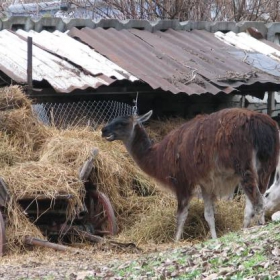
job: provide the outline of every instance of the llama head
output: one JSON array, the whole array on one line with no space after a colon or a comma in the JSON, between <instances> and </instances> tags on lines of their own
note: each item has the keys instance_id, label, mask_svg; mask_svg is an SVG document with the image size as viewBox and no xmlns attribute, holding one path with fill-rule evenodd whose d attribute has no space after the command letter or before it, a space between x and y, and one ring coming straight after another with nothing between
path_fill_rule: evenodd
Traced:
<instances>
[{"instance_id":1,"label":"llama head","mask_svg":"<svg viewBox=\"0 0 280 280\"><path fill-rule=\"evenodd\" d=\"M107 141L111 141L120 140L126 142L131 138L134 132L134 129L136 125L140 125L151 117L151 116L153 112L152 110L147 113L143 115L139 116L126 116L118 117L114 119L105 126L102 129L102 137L106 139Z\"/></svg>"},{"instance_id":2,"label":"llama head","mask_svg":"<svg viewBox=\"0 0 280 280\"><path fill-rule=\"evenodd\" d=\"M264 197L264 209L267 211L279 210L280 208L280 177L279 170L277 170L275 174L274 182L273 183L269 189L265 192Z\"/></svg>"}]
</instances>

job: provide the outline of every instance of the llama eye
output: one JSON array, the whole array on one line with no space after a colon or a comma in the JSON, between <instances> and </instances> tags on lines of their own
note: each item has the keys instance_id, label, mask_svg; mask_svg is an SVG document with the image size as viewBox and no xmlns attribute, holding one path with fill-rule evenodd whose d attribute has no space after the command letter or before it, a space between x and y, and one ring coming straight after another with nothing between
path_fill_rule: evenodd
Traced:
<instances>
[{"instance_id":1,"label":"llama eye","mask_svg":"<svg viewBox=\"0 0 280 280\"><path fill-rule=\"evenodd\" d=\"M265 193L265 197L266 199L269 195L269 193Z\"/></svg>"}]
</instances>

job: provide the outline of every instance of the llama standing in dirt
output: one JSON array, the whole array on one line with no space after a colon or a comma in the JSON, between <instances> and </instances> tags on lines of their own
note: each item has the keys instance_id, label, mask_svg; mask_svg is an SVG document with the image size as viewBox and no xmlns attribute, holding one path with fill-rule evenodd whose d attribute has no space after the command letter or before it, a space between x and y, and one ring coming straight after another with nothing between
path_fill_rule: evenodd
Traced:
<instances>
[{"instance_id":1,"label":"llama standing in dirt","mask_svg":"<svg viewBox=\"0 0 280 280\"><path fill-rule=\"evenodd\" d=\"M256 213L264 223L262 195L266 190L271 174L275 169L277 164L279 151L279 137L277 124L267 115L243 109L234 108L232 109L225 109L209 115L200 115L171 132L159 143L153 145L141 124L151 117L152 111L140 116L128 116L116 118L102 129L102 137L109 141L121 140L132 157L142 170L155 179L172 190L176 195L178 203L177 214L177 226L175 240L180 240L188 213L189 203L196 186L200 185L204 204L204 216L209 225L212 238L217 238L215 226L214 209L214 202L216 198L230 195L240 182L246 196L246 204L244 216L244 227L249 227L252 218Z\"/></svg>"}]
</instances>

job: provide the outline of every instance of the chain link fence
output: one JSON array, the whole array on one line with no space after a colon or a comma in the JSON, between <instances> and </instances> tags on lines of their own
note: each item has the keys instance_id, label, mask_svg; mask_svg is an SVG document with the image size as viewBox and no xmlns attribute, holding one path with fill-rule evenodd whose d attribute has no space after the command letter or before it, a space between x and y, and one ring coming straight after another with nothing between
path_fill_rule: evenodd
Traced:
<instances>
[{"instance_id":1,"label":"chain link fence","mask_svg":"<svg viewBox=\"0 0 280 280\"><path fill-rule=\"evenodd\" d=\"M114 101L78 101L80 102L56 103L52 103L48 102L33 105L33 111L37 118L41 121L46 125L53 125L60 128L66 128L72 126L90 126L95 130L100 124L108 122L118 116L132 115L133 111L133 107L125 103Z\"/></svg>"}]
</instances>

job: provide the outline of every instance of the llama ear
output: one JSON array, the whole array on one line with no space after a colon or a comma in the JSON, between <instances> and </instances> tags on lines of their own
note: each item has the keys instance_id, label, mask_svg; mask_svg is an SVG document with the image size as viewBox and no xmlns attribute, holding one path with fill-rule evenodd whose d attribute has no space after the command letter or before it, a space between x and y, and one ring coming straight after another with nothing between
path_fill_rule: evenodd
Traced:
<instances>
[{"instance_id":1,"label":"llama ear","mask_svg":"<svg viewBox=\"0 0 280 280\"><path fill-rule=\"evenodd\" d=\"M149 120L149 119L151 116L153 112L151 109L149 112L141 116L137 117L137 122L142 123L148 120Z\"/></svg>"}]
</instances>

